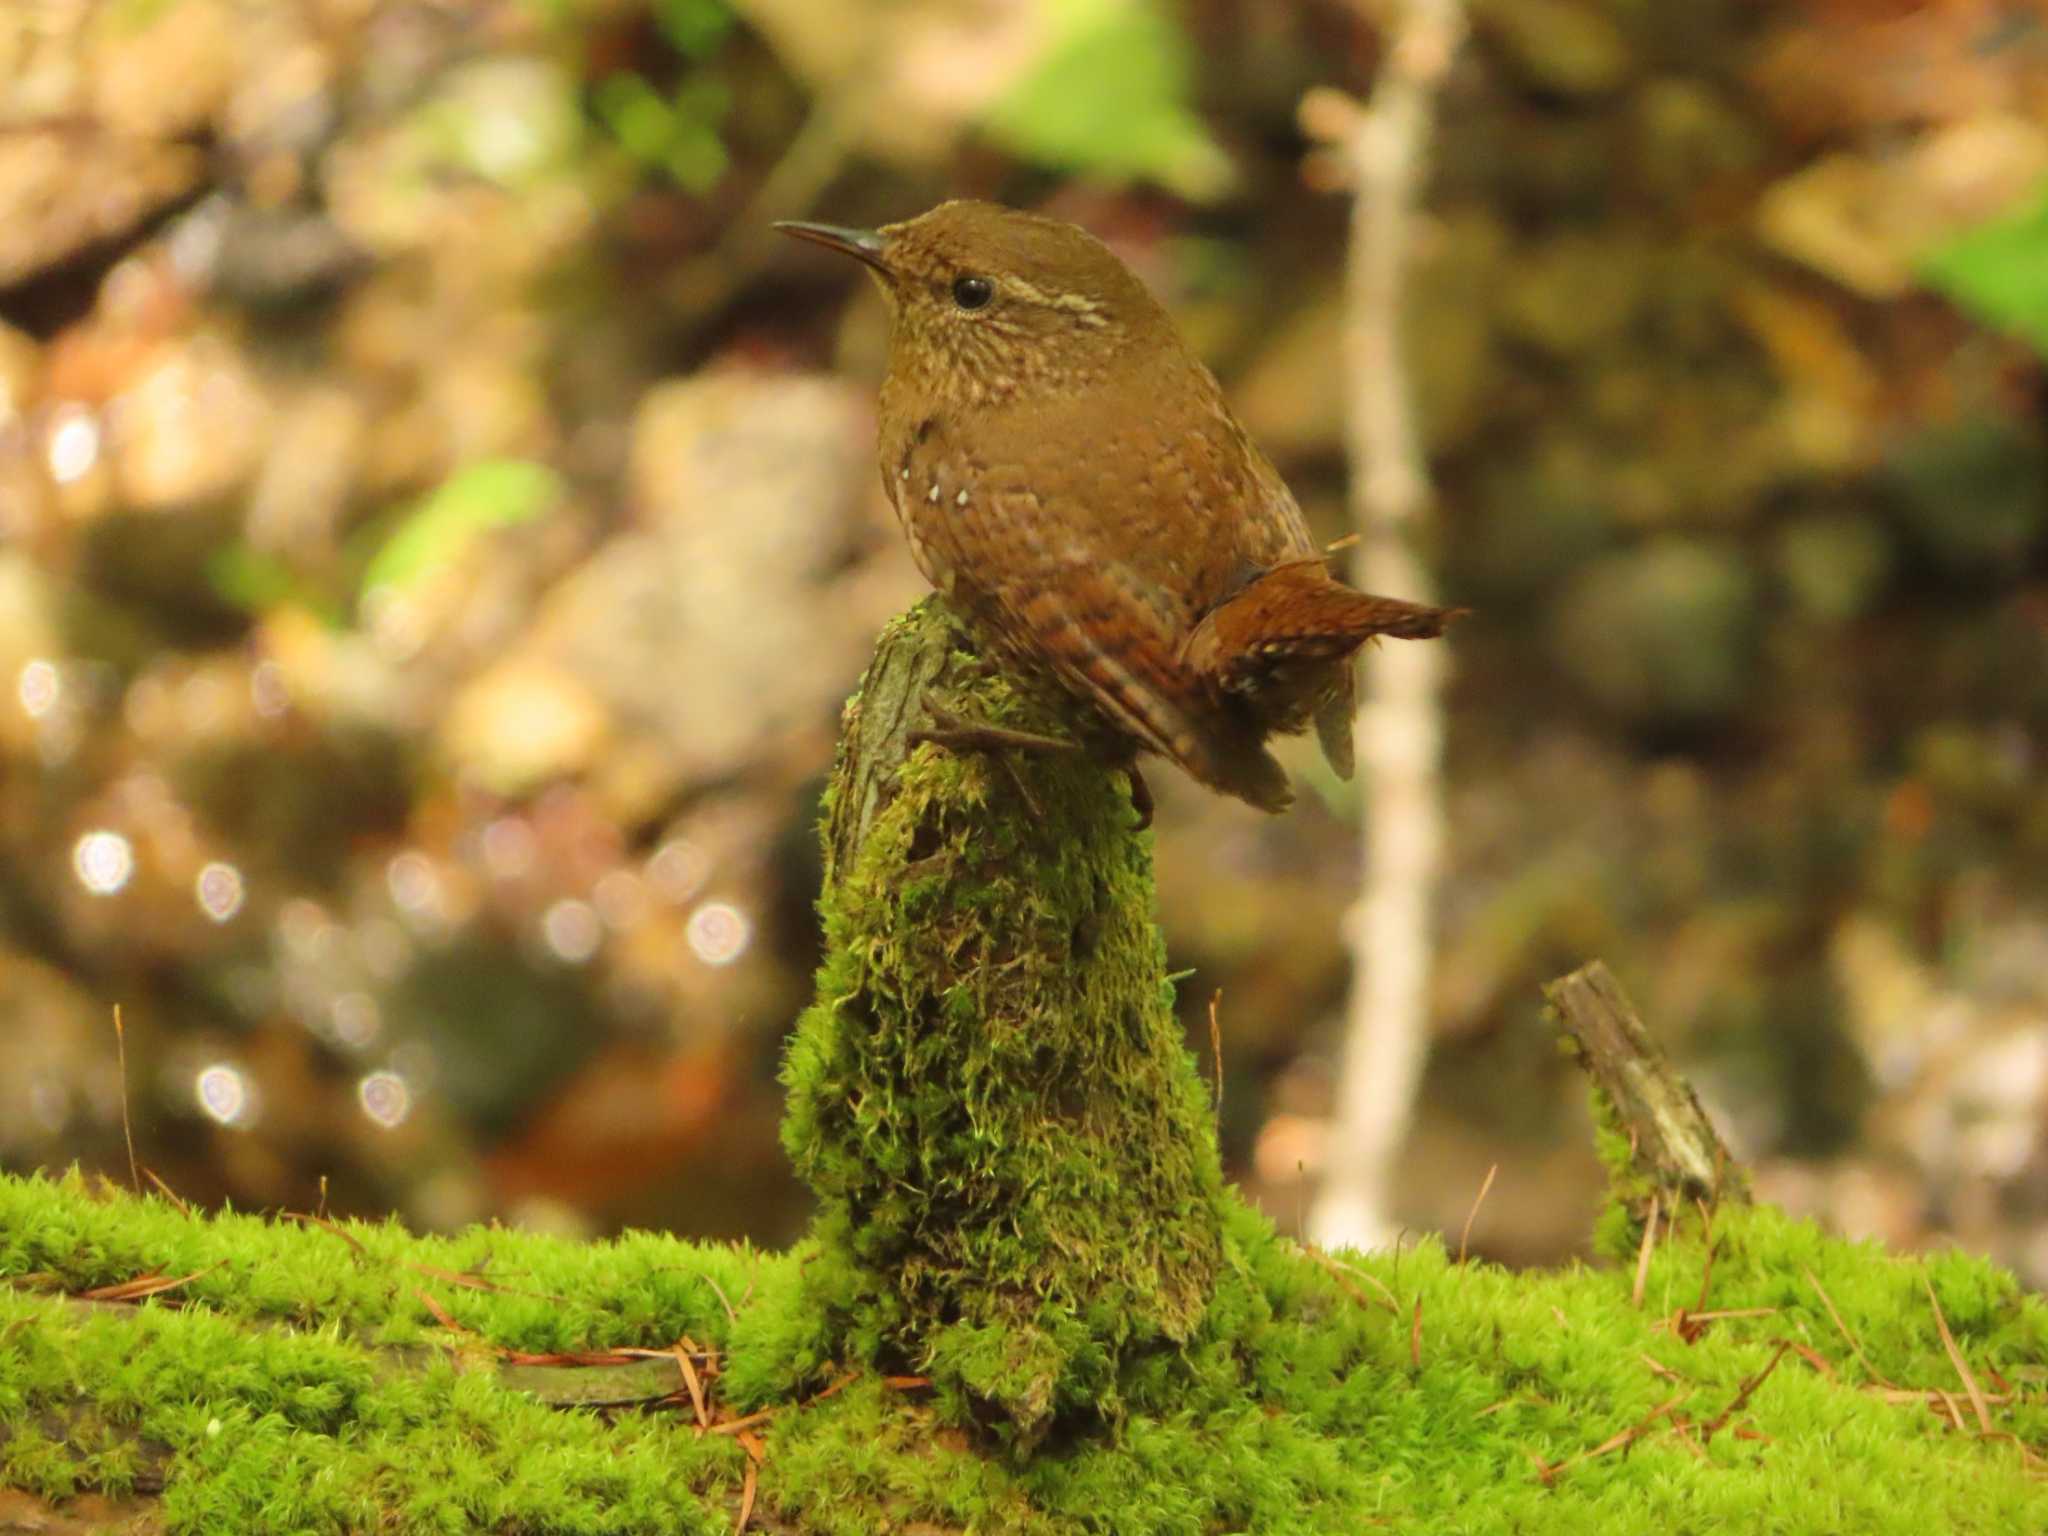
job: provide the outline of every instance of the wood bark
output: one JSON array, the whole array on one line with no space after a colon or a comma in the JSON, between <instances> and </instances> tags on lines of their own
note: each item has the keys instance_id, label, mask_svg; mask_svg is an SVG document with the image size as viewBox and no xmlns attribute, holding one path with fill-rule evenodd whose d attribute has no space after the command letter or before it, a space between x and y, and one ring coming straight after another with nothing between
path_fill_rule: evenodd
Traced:
<instances>
[{"instance_id":1,"label":"wood bark","mask_svg":"<svg viewBox=\"0 0 2048 1536\"><path fill-rule=\"evenodd\" d=\"M1613 1115L1613 1129L1627 1137L1632 1171L1669 1198L1747 1201L1746 1180L1688 1083L1650 1035L1623 989L1603 962L1595 961L1546 985L1544 994L1581 1063Z\"/></svg>"}]
</instances>

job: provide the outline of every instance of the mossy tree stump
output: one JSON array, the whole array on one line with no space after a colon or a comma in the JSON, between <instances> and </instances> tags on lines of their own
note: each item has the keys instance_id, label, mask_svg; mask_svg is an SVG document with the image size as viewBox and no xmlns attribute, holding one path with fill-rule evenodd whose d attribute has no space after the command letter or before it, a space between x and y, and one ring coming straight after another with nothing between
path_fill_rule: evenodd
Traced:
<instances>
[{"instance_id":1,"label":"mossy tree stump","mask_svg":"<svg viewBox=\"0 0 2048 1536\"><path fill-rule=\"evenodd\" d=\"M1207 1093L1182 1042L1154 912L1149 839L1138 832L1125 776L1088 753L958 752L914 737L950 718L1062 738L1076 734L1063 701L1029 693L983 659L943 605L929 599L889 627L846 718L823 826L827 873L822 905L828 956L788 1057L785 1147L821 1201L808 1284L850 1358L929 1374L1029 1440L1066 1411L1115 1412L1120 1374L1135 1357L1186 1342L1201 1317L1223 1258L1223 1192Z\"/></svg>"}]
</instances>

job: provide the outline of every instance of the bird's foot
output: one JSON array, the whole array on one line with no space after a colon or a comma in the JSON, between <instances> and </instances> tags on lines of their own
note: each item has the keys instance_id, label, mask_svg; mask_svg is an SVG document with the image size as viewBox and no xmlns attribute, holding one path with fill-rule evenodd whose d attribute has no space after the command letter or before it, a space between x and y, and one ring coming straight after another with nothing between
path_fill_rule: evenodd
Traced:
<instances>
[{"instance_id":1,"label":"bird's foot","mask_svg":"<svg viewBox=\"0 0 2048 1536\"><path fill-rule=\"evenodd\" d=\"M932 727L911 729L906 738L911 745L929 742L952 751L998 752L1015 750L1048 753L1070 753L1082 750L1078 743L1061 738L997 727L964 719L936 706L926 705L926 712L934 723Z\"/></svg>"},{"instance_id":2,"label":"bird's foot","mask_svg":"<svg viewBox=\"0 0 2048 1536\"><path fill-rule=\"evenodd\" d=\"M1081 751L1079 744L1065 739L967 721L938 706L926 704L926 712L934 723L932 727L911 729L905 738L912 746L928 742L953 752L980 752L996 756L1031 815L1042 820L1044 813L1008 754L1017 751L1051 754Z\"/></svg>"},{"instance_id":3,"label":"bird's foot","mask_svg":"<svg viewBox=\"0 0 2048 1536\"><path fill-rule=\"evenodd\" d=\"M934 724L910 730L905 738L912 746L928 742L954 752L978 752L996 755L1003 764L1019 794L1034 816L1043 815L1035 800L1006 754L1013 751L1052 754L1074 753L1084 750L1081 744L1067 739L997 727L964 719L940 707L927 704L926 712ZM1135 830L1144 832L1152 823L1156 803L1135 761L1123 765L1129 779L1131 804L1138 818Z\"/></svg>"},{"instance_id":4,"label":"bird's foot","mask_svg":"<svg viewBox=\"0 0 2048 1536\"><path fill-rule=\"evenodd\" d=\"M1138 817L1136 831L1143 832L1152 825L1155 803L1148 784L1135 761L1125 766L1129 780L1131 804Z\"/></svg>"}]
</instances>

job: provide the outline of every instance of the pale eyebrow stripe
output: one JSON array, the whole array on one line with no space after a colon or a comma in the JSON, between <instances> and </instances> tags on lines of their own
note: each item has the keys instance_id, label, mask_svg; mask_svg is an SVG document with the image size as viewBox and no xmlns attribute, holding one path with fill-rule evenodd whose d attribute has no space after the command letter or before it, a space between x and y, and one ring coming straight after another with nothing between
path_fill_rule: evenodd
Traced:
<instances>
[{"instance_id":1,"label":"pale eyebrow stripe","mask_svg":"<svg viewBox=\"0 0 2048 1536\"><path fill-rule=\"evenodd\" d=\"M999 290L1007 290L1027 302L1070 313L1085 324L1098 328L1108 324L1100 304L1078 293L1046 290L1016 276L1006 276L995 280ZM948 289L955 278L933 278L933 286L938 289ZM961 273L955 276L975 274Z\"/></svg>"},{"instance_id":2,"label":"pale eyebrow stripe","mask_svg":"<svg viewBox=\"0 0 2048 1536\"><path fill-rule=\"evenodd\" d=\"M1098 324L1102 323L1100 305L1080 294L1063 291L1047 291L1020 278L1008 277L1003 282L1028 301L1071 313Z\"/></svg>"}]
</instances>

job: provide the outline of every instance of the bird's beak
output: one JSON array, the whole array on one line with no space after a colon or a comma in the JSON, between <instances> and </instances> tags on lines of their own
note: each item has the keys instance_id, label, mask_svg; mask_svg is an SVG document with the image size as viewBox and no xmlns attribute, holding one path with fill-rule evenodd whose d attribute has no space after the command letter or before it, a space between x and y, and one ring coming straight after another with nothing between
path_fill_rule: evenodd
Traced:
<instances>
[{"instance_id":1,"label":"bird's beak","mask_svg":"<svg viewBox=\"0 0 2048 1536\"><path fill-rule=\"evenodd\" d=\"M880 232L824 224L796 221L779 221L773 227L786 234L852 256L884 276L890 274L885 259L887 241Z\"/></svg>"}]
</instances>

